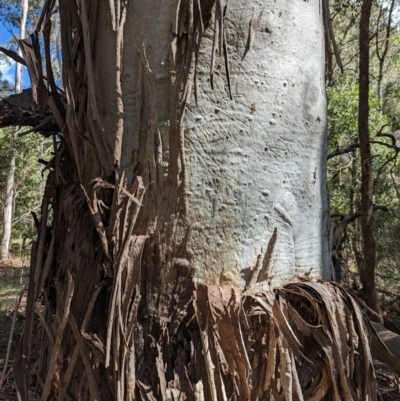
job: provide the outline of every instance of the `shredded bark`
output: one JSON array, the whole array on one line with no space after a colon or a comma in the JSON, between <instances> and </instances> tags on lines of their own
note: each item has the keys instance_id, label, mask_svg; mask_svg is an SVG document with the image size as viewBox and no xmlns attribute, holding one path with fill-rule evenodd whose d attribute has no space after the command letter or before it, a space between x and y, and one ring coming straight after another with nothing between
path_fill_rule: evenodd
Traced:
<instances>
[{"instance_id":1,"label":"shredded bark","mask_svg":"<svg viewBox=\"0 0 400 401\"><path fill-rule=\"evenodd\" d=\"M56 85L47 61L47 86L42 69L38 33L43 25L45 59L50 60L49 38L55 2L50 0L46 4L36 34L22 44L25 62L35 86L32 90L32 108L5 102L6 112L18 125L18 111L22 109L36 126L51 114L62 135L62 141L46 168L50 170L42 206L41 218L37 222L38 240L33 244L25 326L13 368L16 385L22 400L28 400L31 388L45 400L82 399L212 401L235 400L321 400L327 396L335 400L375 400L377 392L370 342L372 337L380 344L379 336L369 323L365 308L352 294L333 283L304 281L266 292L258 291L256 283L270 279L270 258L276 242L277 230L273 232L265 254L261 255L246 292L230 286L205 285L194 279L193 256L187 249L192 229L180 232L177 221L187 216L189 179L186 164L184 118L193 93L198 96L196 69L201 39L212 20L212 11L215 6L213 50L210 75L211 85L217 56L224 57L226 74L231 98L229 60L225 24L228 6L221 0L178 0L167 57L170 83L169 138L169 158L166 172L162 165L162 145L158 124L155 78L151 71L140 27L136 30L138 41L138 71L134 97L139 122L135 128L132 160L122 165L124 104L117 101L115 123L111 133L105 133L94 74L93 45L96 33L92 28L97 18L97 3L79 1L80 7L64 0L59 1L64 54L63 59L65 94ZM125 18L125 5L110 0L107 9L117 45L112 56L122 69L121 41ZM35 312L43 324L43 335L39 342L33 343L31 337ZM256 19L250 25L249 52L258 25ZM120 70L111 78L121 96ZM40 350L40 361L32 363L32 346ZM169 193L160 198L164 184Z\"/></svg>"}]
</instances>

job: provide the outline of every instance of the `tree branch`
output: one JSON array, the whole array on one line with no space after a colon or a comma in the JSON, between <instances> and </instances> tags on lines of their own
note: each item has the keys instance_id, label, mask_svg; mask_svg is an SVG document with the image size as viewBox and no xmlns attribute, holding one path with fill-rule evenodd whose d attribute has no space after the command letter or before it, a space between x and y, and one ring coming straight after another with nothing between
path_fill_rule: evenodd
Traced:
<instances>
[{"instance_id":1,"label":"tree branch","mask_svg":"<svg viewBox=\"0 0 400 401\"><path fill-rule=\"evenodd\" d=\"M328 160L336 156L352 152L355 149L360 147L361 146L357 143L354 143L345 148L337 148L335 151L328 154L327 159Z\"/></svg>"},{"instance_id":2,"label":"tree branch","mask_svg":"<svg viewBox=\"0 0 400 401\"><path fill-rule=\"evenodd\" d=\"M24 59L15 52L11 50L5 48L1 46L0 47L0 52L4 53L4 54L18 63L23 64L21 65L26 65L26 63Z\"/></svg>"},{"instance_id":3,"label":"tree branch","mask_svg":"<svg viewBox=\"0 0 400 401\"><path fill-rule=\"evenodd\" d=\"M343 234L348 225L355 220L360 217L361 217L361 211L358 211L350 215L345 216L342 220L338 226L334 231L332 243L335 245L338 240ZM374 211L378 210L382 210L387 211L388 207L385 205L373 205L373 209Z\"/></svg>"},{"instance_id":4,"label":"tree branch","mask_svg":"<svg viewBox=\"0 0 400 401\"><path fill-rule=\"evenodd\" d=\"M18 94L11 95L5 99L0 99L0 128L10 127L11 126L25 126L34 127L35 130L40 128L40 132L45 133L50 133L59 132L60 130L58 126L55 122L52 114L49 109L44 110L43 115L39 112L38 107L34 102L31 89L27 89Z\"/></svg>"},{"instance_id":5,"label":"tree branch","mask_svg":"<svg viewBox=\"0 0 400 401\"><path fill-rule=\"evenodd\" d=\"M388 147L389 148L397 152L399 152L400 151L400 147L398 145L397 147L397 142L395 136L391 133L384 133L378 132L375 137L389 138L391 142L391 144L386 143L381 141L374 140L370 140L370 144L377 144ZM344 154L349 153L360 147L360 143L354 143L344 148L339 148L339 147L334 151L328 154L327 156L327 160L328 160L336 156L338 156Z\"/></svg>"}]
</instances>

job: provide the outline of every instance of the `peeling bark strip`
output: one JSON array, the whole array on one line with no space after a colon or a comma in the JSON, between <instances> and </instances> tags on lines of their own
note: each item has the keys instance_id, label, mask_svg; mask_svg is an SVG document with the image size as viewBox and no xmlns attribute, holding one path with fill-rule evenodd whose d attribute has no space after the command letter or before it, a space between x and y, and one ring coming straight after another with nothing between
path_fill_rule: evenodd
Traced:
<instances>
[{"instance_id":1,"label":"peeling bark strip","mask_svg":"<svg viewBox=\"0 0 400 401\"><path fill-rule=\"evenodd\" d=\"M109 326L114 328L111 346L112 362L107 369L104 354L105 346L102 339L101 328L97 328L99 335L87 333L87 324L92 320L101 286L96 292L89 305L80 333L72 311L71 299L76 285L70 273L65 300L59 299L64 308L62 321L58 329L50 363L52 368L38 373L41 378L45 374L46 384L43 390L37 389L44 399L64 399L57 396L58 383L63 382L67 387L60 387L62 394L78 391L70 377L70 367L54 356L60 353L60 340L69 323L76 342L70 341L63 352L64 357L70 355L72 363L88 377L86 383L80 391L83 399L160 400L180 399L185 400L269 400L272 393L277 400L320 400L328 394L335 400L376 400L376 386L372 358L369 348L369 337L375 334L358 302L344 289L335 284L312 282L290 284L267 294L249 291L242 294L240 290L225 286L188 286L188 281L178 281L172 298L168 303L170 320L150 313L148 302L140 299L141 286L147 282L139 279L146 265L141 259L146 238L132 237L129 262L121 276L124 280L119 282L118 297L114 302L116 308ZM101 395L99 375L106 373L107 385L103 382ZM95 352L87 353L82 339L89 345ZM49 398L50 385L54 385L54 395ZM52 379L55 371L58 375L57 380Z\"/></svg>"},{"instance_id":2,"label":"peeling bark strip","mask_svg":"<svg viewBox=\"0 0 400 401\"><path fill-rule=\"evenodd\" d=\"M30 42L21 42L35 89L39 109L51 110L57 127L62 130L63 150L70 160L73 178L89 195L90 182L98 178L109 182L114 169L137 164L146 190L137 224L137 233L143 235L170 232L172 241L162 249L188 260L198 279L210 284L218 282L222 271L226 272L232 285L244 288L247 282L246 272L254 266L256 256L266 247L275 227L279 230L268 274L273 285L292 279L299 270L311 271L313 276L329 279L331 275L328 240L319 240L325 234L328 217L325 184L324 158L320 154L325 145L325 99L322 82L322 69L312 60L316 49L323 49L322 18L319 8L310 2L281 4L276 6L255 2L241 9L226 1L182 0L163 5L151 18L142 18L142 14L153 9L153 1L136 3L127 8L118 1L78 3L61 0L60 5L65 93L54 85L51 71L47 72L49 84L45 84L41 53L49 59L48 39L51 29L50 19L55 3L47 2L38 28ZM286 60L270 42L293 45L292 36L295 27L305 44L312 40L306 51L297 45L287 51L296 63ZM311 37L301 28L300 10L308 17L318 33ZM41 27L47 44L43 50L39 48ZM182 240L190 230L191 234L184 248ZM108 248L104 235L100 234L103 249ZM247 44L252 48L242 60ZM98 230L108 230L104 221ZM268 280L263 273L259 281ZM314 140L310 142L307 134L313 135ZM113 259L109 248L107 259ZM165 264L171 264L172 255ZM46 120L40 118L38 126Z\"/></svg>"},{"instance_id":3,"label":"peeling bark strip","mask_svg":"<svg viewBox=\"0 0 400 401\"><path fill-rule=\"evenodd\" d=\"M60 283L64 274L69 279L45 290L45 309L52 339L48 342L44 336L41 343L46 357L34 373L38 378L36 390L43 400L64 398L69 393L86 400L206 400L268 400L272 396L283 400L308 399L319 400L328 394L336 400L376 399L375 379L368 338L375 335L357 301L340 286L329 283L307 282L292 284L268 293L259 293L253 288L243 293L236 287L195 285L189 263L175 258L167 277L156 273L160 265L151 237L132 235L130 229L140 206L143 193L136 165L116 173L114 185L98 180L92 183L92 196L85 196L75 184L60 197L61 215L55 215L54 233L67 223L64 254L57 271L49 272L57 279L49 282ZM96 234L98 225L87 218L93 212L92 202L97 202L100 217L109 221L108 230L97 235L98 244L86 240L88 233ZM103 284L93 280L91 269L74 270L81 260L94 260L104 279ZM14 371L20 393L28 397L28 373L16 364ZM116 258L112 267L101 245L100 235L105 235ZM41 247L39 241L34 248L34 254L43 253L48 237ZM58 192L48 190L48 196L55 200ZM48 319L55 314L62 317L60 321ZM65 361L69 359L75 370L74 374ZM96 248L101 250L102 259L96 258ZM79 252L71 252L83 242ZM106 331L102 322L107 320Z\"/></svg>"},{"instance_id":4,"label":"peeling bark strip","mask_svg":"<svg viewBox=\"0 0 400 401\"><path fill-rule=\"evenodd\" d=\"M63 136L52 162L38 226L38 239L33 247L26 324L13 371L23 401L33 387L41 400L147 400L178 401L279 400L322 399L328 392L335 400L360 398L373 401L376 393L365 318L361 309L348 293L331 283L296 283L271 292L258 291L269 284L273 287L311 269L316 277L330 277L328 242L324 235L327 203L324 178L325 118L326 114L322 63L315 62L315 54L323 54L322 19L317 1L246 2L246 7L233 7L233 3L216 0L137 1L126 4L117 0L59 0L65 93L55 86L50 63L46 63L48 86L45 82L40 53L49 61L49 41L55 1L48 0L31 43L25 43L25 61L36 87L37 109L50 110ZM42 315L43 334L33 351L31 337L35 310ZM32 352L40 354L38 364L31 364ZM45 48L39 49L42 24ZM247 56L242 60L249 34L250 39ZM309 18L310 28L304 30L304 18ZM276 45L267 46L272 34ZM191 103L193 92L198 105ZM303 129L314 136L312 142ZM259 254L259 263L252 269Z\"/></svg>"}]
</instances>

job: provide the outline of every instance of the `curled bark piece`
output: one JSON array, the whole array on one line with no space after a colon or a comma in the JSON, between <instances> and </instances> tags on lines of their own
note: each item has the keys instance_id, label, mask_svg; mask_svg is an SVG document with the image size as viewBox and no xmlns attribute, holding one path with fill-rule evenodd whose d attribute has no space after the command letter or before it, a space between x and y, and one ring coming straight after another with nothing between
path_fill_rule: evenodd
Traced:
<instances>
[{"instance_id":1,"label":"curled bark piece","mask_svg":"<svg viewBox=\"0 0 400 401\"><path fill-rule=\"evenodd\" d=\"M379 323L371 322L371 324L374 330L372 337L372 352L374 357L385 364L397 374L400 375L400 336L388 330Z\"/></svg>"}]
</instances>

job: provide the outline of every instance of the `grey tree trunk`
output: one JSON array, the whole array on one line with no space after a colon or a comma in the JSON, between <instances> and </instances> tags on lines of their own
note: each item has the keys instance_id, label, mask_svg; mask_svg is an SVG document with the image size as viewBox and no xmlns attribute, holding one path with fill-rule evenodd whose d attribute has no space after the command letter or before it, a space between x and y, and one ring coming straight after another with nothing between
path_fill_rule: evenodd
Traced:
<instances>
[{"instance_id":1,"label":"grey tree trunk","mask_svg":"<svg viewBox=\"0 0 400 401\"><path fill-rule=\"evenodd\" d=\"M360 348L367 341L360 311L334 285L326 286L336 301L332 302L322 284L304 284L274 293L270 289L302 277L331 278L329 215L325 173L326 151L326 104L324 74L324 43L322 7L319 0L261 2L257 0L198 0L78 1L59 0L65 95L55 87L50 62L46 61L48 85L34 88L34 98L47 101L63 134L61 145L50 163L37 240L33 247L25 329L13 371L22 399L27 399L34 310L43 320L39 359L35 366L36 388L42 399L123 400L236 400L299 399L322 399L331 387L337 399L347 399L357 357L364 358L362 377L373 373L368 347ZM331 357L323 358L328 338L321 326L330 327L317 305L340 305L328 316L339 316L341 331L330 332L333 337L350 329L359 341L351 346L349 353L335 353L335 361L340 367L340 382ZM304 354L319 363L304 363L292 330L300 337L297 327L288 328L290 293L296 322L309 321L318 340L305 340ZM49 2L43 16L45 48L50 38L52 6ZM375 381L371 380L365 394L372 394ZM29 71L41 83L36 68ZM307 339L311 326L304 325ZM49 61L49 47L44 54Z\"/></svg>"},{"instance_id":2,"label":"grey tree trunk","mask_svg":"<svg viewBox=\"0 0 400 401\"><path fill-rule=\"evenodd\" d=\"M11 236L12 219L14 191L15 160L14 151L14 140L15 139L11 138L11 157L9 169L7 177L6 186L6 194L5 198L3 216L3 231L1 247L1 259L5 260L9 259L9 248Z\"/></svg>"},{"instance_id":3,"label":"grey tree trunk","mask_svg":"<svg viewBox=\"0 0 400 401\"><path fill-rule=\"evenodd\" d=\"M10 165L7 177L5 203L3 216L3 231L1 247L1 259L4 260L9 258L9 247L11 238L13 213L14 193L15 160L14 143L15 139L11 137L11 156ZM26 33L26 25L28 9L28 0L22 0L21 4L22 14L20 29L20 38L24 40ZM16 62L15 77L15 94L21 93L22 89L22 65ZM18 51L19 56L23 56L20 48Z\"/></svg>"},{"instance_id":4,"label":"grey tree trunk","mask_svg":"<svg viewBox=\"0 0 400 401\"><path fill-rule=\"evenodd\" d=\"M85 42L94 59L87 61L89 112L87 127L97 151L77 136L78 126L69 127L80 179L87 182L101 174L107 176L115 166L124 168L133 162L140 162L147 170L144 179L152 205L142 229L146 232L164 231L165 226L174 220L176 242L190 230L186 248L198 280L207 284L226 282L244 289L247 273L256 266L258 255L269 260L268 277L262 282L277 285L305 273L326 279L332 277L329 250L329 216L325 175L326 125L326 103L324 76L323 18L319 0L304 2L281 1L270 5L249 0L228 2L226 12L222 1L216 1L217 24L206 29L199 45L202 28L197 20L197 1L193 2L193 15L181 16L177 1L165 3L154 1L136 2L114 13L102 2L98 11L87 10L92 41ZM209 10L203 9L204 29L210 22ZM67 97L77 105L78 93L70 90ZM72 73L67 65L65 75L71 80ZM95 164L85 162L89 157ZM110 93L118 93L117 100Z\"/></svg>"}]
</instances>

